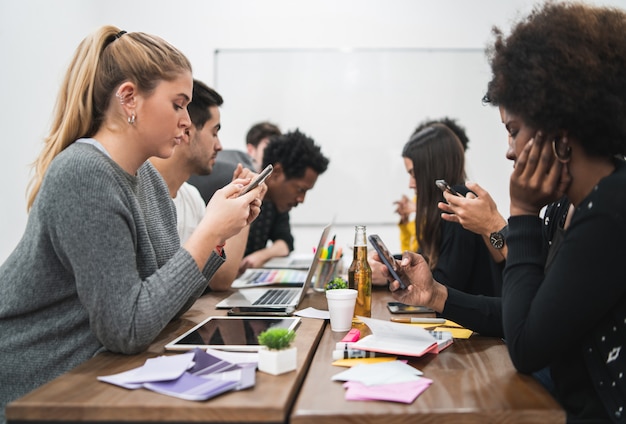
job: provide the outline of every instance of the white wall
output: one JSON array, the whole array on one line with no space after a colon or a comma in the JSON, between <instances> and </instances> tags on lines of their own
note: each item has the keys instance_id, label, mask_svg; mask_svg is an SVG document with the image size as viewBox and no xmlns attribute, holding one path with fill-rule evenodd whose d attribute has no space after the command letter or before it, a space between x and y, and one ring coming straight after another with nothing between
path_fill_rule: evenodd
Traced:
<instances>
[{"instance_id":1,"label":"white wall","mask_svg":"<svg viewBox=\"0 0 626 424\"><path fill-rule=\"evenodd\" d=\"M0 119L3 153L0 169L0 262L4 261L22 235L27 220L25 196L31 164L39 153L42 140L47 131L60 80L76 46L90 31L103 24L113 24L129 31L143 31L161 36L186 53L194 66L195 77L211 84L213 80L213 51L222 48L429 48L484 48L491 39L490 30L493 24L508 28L510 20L529 11L533 3L529 0L344 0L180 0L175 2L162 0L0 0L0 92L2 96ZM313 236L303 236L300 241L303 248L315 244L317 233ZM238 148L242 140L222 140L224 146ZM472 140L473 145L482 142L506 143L504 130L501 140ZM382 234L392 247L393 229L386 228L390 236ZM352 229L346 229L346 242L351 244ZM621 5L620 0L593 3ZM489 165L472 163L472 167ZM406 182L398 182L402 188Z\"/></svg>"}]
</instances>

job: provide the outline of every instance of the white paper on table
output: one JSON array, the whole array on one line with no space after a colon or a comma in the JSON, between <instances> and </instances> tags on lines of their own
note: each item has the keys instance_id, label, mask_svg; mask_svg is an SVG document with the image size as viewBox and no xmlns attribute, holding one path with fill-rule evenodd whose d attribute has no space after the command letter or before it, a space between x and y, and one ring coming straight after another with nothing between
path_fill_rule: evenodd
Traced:
<instances>
[{"instance_id":1,"label":"white paper on table","mask_svg":"<svg viewBox=\"0 0 626 424\"><path fill-rule=\"evenodd\" d=\"M397 360L395 361L383 362L371 364L362 364L354 366L334 375L330 380L337 381L356 381L366 385L374 385L398 383L413 381L417 381L423 373L419 370L409 365L402 361Z\"/></svg>"},{"instance_id":2,"label":"white paper on table","mask_svg":"<svg viewBox=\"0 0 626 424\"><path fill-rule=\"evenodd\" d=\"M298 316L307 318L324 319L330 319L330 315L329 311L325 310L321 310L311 307L307 307L307 308L297 311L293 314Z\"/></svg>"}]
</instances>

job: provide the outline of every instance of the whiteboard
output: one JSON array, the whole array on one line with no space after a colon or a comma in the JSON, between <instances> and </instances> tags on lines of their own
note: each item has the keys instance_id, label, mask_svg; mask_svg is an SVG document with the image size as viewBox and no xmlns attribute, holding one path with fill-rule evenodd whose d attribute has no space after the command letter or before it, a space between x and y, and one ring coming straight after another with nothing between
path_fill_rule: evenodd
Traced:
<instances>
[{"instance_id":1,"label":"whiteboard","mask_svg":"<svg viewBox=\"0 0 626 424\"><path fill-rule=\"evenodd\" d=\"M449 116L464 126L470 140L466 165L469 178L489 190L504 216L508 216L508 178L513 167L505 158L507 139L497 108L481 102L491 75L484 51L479 49L370 49L348 50L298 49L273 50L269 49L231 50L215 51L215 88L223 97L220 138L225 148L244 149L246 132L254 124L265 119L278 124L284 132L298 128L313 139L330 161L328 170L319 177L314 189L307 194L305 202L291 211L291 222L297 225L320 225L334 219L337 224L389 224L397 222L393 202L403 194L411 195L401 153L404 144L421 121Z\"/></svg>"}]
</instances>

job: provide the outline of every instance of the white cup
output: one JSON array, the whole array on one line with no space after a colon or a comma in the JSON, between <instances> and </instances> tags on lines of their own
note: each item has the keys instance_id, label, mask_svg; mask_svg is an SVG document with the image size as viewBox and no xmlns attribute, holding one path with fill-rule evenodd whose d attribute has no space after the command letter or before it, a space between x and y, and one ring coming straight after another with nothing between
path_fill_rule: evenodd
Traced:
<instances>
[{"instance_id":1,"label":"white cup","mask_svg":"<svg viewBox=\"0 0 626 424\"><path fill-rule=\"evenodd\" d=\"M331 330L337 332L349 331L351 329L357 294L357 290L353 289L334 289L332 290L327 290L326 295L330 317Z\"/></svg>"}]
</instances>

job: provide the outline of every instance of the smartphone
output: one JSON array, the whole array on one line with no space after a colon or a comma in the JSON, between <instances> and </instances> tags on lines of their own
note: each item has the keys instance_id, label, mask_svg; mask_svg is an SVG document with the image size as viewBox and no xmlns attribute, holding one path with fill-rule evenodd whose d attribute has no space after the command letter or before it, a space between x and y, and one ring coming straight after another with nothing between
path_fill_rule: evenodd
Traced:
<instances>
[{"instance_id":1,"label":"smartphone","mask_svg":"<svg viewBox=\"0 0 626 424\"><path fill-rule=\"evenodd\" d=\"M386 266L392 278L398 281L402 289L406 289L406 285L399 276L397 272L397 262L391 254L382 240L377 234L371 234L368 238L371 243L378 254L381 260Z\"/></svg>"},{"instance_id":2,"label":"smartphone","mask_svg":"<svg viewBox=\"0 0 626 424\"><path fill-rule=\"evenodd\" d=\"M263 183L268 176L272 173L273 169L272 164L269 164L251 183L244 187L239 196L241 196L247 193L255 188L259 185Z\"/></svg>"},{"instance_id":3,"label":"smartphone","mask_svg":"<svg viewBox=\"0 0 626 424\"><path fill-rule=\"evenodd\" d=\"M291 306L287 307L271 307L249 306L247 307L234 307L227 312L227 315L232 316L291 316L295 312L295 308Z\"/></svg>"},{"instance_id":4,"label":"smartphone","mask_svg":"<svg viewBox=\"0 0 626 424\"><path fill-rule=\"evenodd\" d=\"M461 196L462 198L462 195L452 188L446 181L442 179L439 179L435 181L435 183L439 189L440 188L442 192L448 191L450 193L456 196Z\"/></svg>"},{"instance_id":5,"label":"smartphone","mask_svg":"<svg viewBox=\"0 0 626 424\"><path fill-rule=\"evenodd\" d=\"M387 306L390 312L396 314L402 314L425 313L434 313L434 310L423 306L416 306L408 305L398 302L388 302Z\"/></svg>"}]
</instances>

